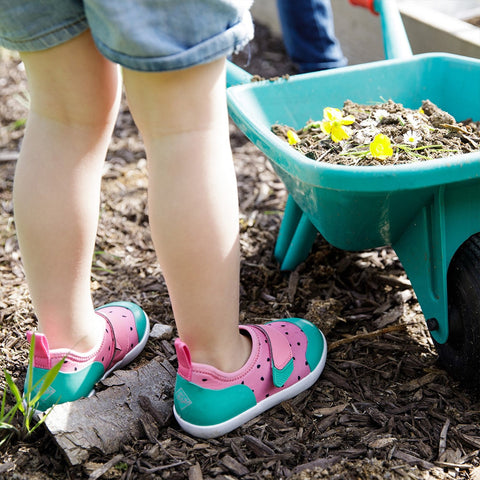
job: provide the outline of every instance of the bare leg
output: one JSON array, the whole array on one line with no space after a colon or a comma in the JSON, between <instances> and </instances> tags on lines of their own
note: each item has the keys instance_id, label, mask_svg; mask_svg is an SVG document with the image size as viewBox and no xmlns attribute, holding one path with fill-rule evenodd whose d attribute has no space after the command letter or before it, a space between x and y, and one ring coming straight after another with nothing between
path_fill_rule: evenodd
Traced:
<instances>
[{"instance_id":1,"label":"bare leg","mask_svg":"<svg viewBox=\"0 0 480 480\"><path fill-rule=\"evenodd\" d=\"M193 361L207 363L225 371L233 371L241 367L250 353L250 342L238 331L239 277L238 207L236 182L230 147L225 94L225 62L223 59L212 63L174 72L152 73L124 71L124 79L131 110L144 139L149 163L149 215L152 234L160 264L166 280L180 337L189 346Z\"/></svg>"},{"instance_id":2,"label":"bare leg","mask_svg":"<svg viewBox=\"0 0 480 480\"><path fill-rule=\"evenodd\" d=\"M25 270L34 307L39 320L39 330L47 336L51 348L74 348L78 351L86 351L94 346L99 340L103 326L94 313L90 291L90 272L98 218L101 171L117 112L119 92L117 66L107 61L96 49L90 34L87 32L62 45L48 50L21 55L26 67L31 98L31 110L16 172L14 192L16 226Z\"/></svg>"}]
</instances>

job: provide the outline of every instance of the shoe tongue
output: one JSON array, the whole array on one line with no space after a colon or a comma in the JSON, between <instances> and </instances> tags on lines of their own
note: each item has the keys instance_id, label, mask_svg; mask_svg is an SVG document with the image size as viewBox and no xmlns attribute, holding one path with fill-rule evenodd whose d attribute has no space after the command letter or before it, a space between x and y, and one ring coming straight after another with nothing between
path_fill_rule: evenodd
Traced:
<instances>
[{"instance_id":1,"label":"shoe tongue","mask_svg":"<svg viewBox=\"0 0 480 480\"><path fill-rule=\"evenodd\" d=\"M39 333L27 332L27 339L30 344L34 335L35 339L34 356L34 361L33 366L43 368L50 368L50 353L47 339L45 335Z\"/></svg>"}]
</instances>

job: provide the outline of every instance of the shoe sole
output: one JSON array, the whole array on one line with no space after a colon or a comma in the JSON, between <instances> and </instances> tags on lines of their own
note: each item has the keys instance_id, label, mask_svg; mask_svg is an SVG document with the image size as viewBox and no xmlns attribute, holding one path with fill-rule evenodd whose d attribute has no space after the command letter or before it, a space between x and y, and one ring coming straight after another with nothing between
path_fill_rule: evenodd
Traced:
<instances>
[{"instance_id":1,"label":"shoe sole","mask_svg":"<svg viewBox=\"0 0 480 480\"><path fill-rule=\"evenodd\" d=\"M292 398L311 387L319 378L325 366L327 353L327 347L326 340L322 332L320 332L323 338L324 346L322 356L316 368L305 377L291 386L284 389L273 395L262 400L254 406L229 420L218 424L205 426L196 425L185 421L178 414L174 406L173 408L174 414L177 421L183 430L196 437L205 439L214 438L228 433L244 424L269 409L274 407L282 402Z\"/></svg>"}]
</instances>

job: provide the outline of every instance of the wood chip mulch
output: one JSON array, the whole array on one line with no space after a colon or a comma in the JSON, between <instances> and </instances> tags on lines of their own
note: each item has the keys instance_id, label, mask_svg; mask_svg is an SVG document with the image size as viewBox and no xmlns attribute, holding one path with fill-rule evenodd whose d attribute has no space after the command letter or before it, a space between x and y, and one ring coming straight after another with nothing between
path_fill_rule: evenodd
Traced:
<instances>
[{"instance_id":1,"label":"wood chip mulch","mask_svg":"<svg viewBox=\"0 0 480 480\"><path fill-rule=\"evenodd\" d=\"M238 176L241 212L242 276L241 307L242 322L258 322L273 318L299 316L315 322L325 333L330 346L325 372L312 389L256 418L230 434L214 440L197 440L183 433L172 418L165 428L152 424L139 439L109 457L94 451L84 466L70 467L50 436L43 429L27 440L14 440L0 449L0 477L8 480L79 479L285 479L480 479L480 403L437 366L435 352L416 298L394 251L385 247L363 252L341 252L319 237L308 260L291 273L281 273L272 255L286 197L285 191L263 155L232 125L232 143ZM120 115L105 168L101 214L91 284L96 305L114 299L136 300L144 307L153 323L174 324L169 299L149 234L146 201L146 171L143 148L125 105ZM26 112L24 71L17 58L3 55L0 65L0 273L0 325L1 365L22 385L27 352L24 335L35 323L22 270L12 217L11 191L16 157ZM256 41L251 45L249 70L267 77L284 73L289 66L281 46L265 29L258 25ZM150 340L144 353L131 369L155 358L176 363L171 340Z\"/></svg>"}]
</instances>

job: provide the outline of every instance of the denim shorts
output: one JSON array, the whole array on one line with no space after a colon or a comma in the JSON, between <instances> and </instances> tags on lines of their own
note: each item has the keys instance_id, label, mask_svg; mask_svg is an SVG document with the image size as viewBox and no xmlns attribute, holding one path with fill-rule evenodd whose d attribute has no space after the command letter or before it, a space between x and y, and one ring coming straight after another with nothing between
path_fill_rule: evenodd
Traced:
<instances>
[{"instance_id":1,"label":"denim shorts","mask_svg":"<svg viewBox=\"0 0 480 480\"><path fill-rule=\"evenodd\" d=\"M253 36L253 27L249 9L254 0L0 0L0 46L19 51L37 51L57 46L90 29L98 49L108 59L130 69L144 71L160 71L180 69L211 61L224 56L228 56L244 47Z\"/></svg>"}]
</instances>

